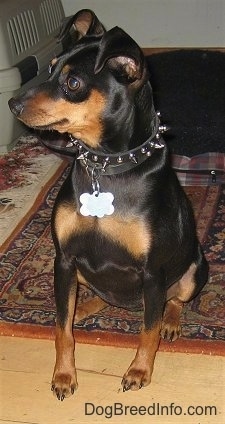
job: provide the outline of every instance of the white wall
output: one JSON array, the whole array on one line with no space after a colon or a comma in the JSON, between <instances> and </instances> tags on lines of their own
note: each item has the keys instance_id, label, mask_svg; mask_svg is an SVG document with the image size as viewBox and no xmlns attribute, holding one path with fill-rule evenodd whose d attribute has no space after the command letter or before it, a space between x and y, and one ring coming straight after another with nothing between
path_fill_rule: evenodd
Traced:
<instances>
[{"instance_id":1,"label":"white wall","mask_svg":"<svg viewBox=\"0 0 225 424\"><path fill-rule=\"evenodd\" d=\"M62 0L64 7L67 16L74 14L80 9L85 8L91 8L108 29L116 25L121 27L126 31L143 47L225 47L225 0Z\"/></svg>"}]
</instances>

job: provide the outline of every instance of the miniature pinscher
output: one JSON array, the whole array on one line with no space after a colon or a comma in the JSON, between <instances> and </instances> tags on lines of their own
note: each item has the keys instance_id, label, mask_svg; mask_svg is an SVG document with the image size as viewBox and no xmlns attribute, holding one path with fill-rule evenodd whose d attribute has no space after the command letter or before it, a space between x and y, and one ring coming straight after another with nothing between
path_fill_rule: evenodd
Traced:
<instances>
[{"instance_id":1,"label":"miniature pinscher","mask_svg":"<svg viewBox=\"0 0 225 424\"><path fill-rule=\"evenodd\" d=\"M75 157L69 175L59 191L52 213L52 231L56 254L54 269L54 287L57 313L56 328L56 361L52 381L52 390L61 401L77 389L77 382L74 353L75 343L72 330L76 304L77 283L86 284L98 295L86 305L87 311L78 308L74 319L79 320L87 314L96 312L109 304L135 311L143 310L143 325L135 358L124 375L121 383L123 390L137 390L150 383L155 357L161 337L170 341L177 339L181 334L180 319L183 304L195 297L206 283L208 276L208 265L198 242L192 208L170 165L168 150L162 135L164 128L154 107L152 90L149 80L149 73L142 50L131 37L116 26L107 32L92 11L84 8L68 20L61 30L60 39L64 38L75 27L77 36L72 47L51 62L49 79L40 85L9 101L11 112L28 126L40 130L55 130L60 133L67 133L70 140L62 151Z\"/></svg>"}]
</instances>

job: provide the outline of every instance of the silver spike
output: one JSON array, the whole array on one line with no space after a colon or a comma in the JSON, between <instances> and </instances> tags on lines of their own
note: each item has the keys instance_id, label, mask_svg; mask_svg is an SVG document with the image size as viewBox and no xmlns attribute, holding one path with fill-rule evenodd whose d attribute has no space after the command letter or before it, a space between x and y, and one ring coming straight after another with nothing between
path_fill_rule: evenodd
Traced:
<instances>
[{"instance_id":1,"label":"silver spike","mask_svg":"<svg viewBox=\"0 0 225 424\"><path fill-rule=\"evenodd\" d=\"M72 143L75 145L79 144L78 140L74 138L70 133L69 136L69 137Z\"/></svg>"},{"instance_id":2,"label":"silver spike","mask_svg":"<svg viewBox=\"0 0 225 424\"><path fill-rule=\"evenodd\" d=\"M142 147L141 149L141 153L144 154L145 154L147 150L146 147Z\"/></svg>"},{"instance_id":3,"label":"silver spike","mask_svg":"<svg viewBox=\"0 0 225 424\"><path fill-rule=\"evenodd\" d=\"M147 151L146 154L147 157L149 157L153 154L152 153L151 151Z\"/></svg>"},{"instance_id":4,"label":"silver spike","mask_svg":"<svg viewBox=\"0 0 225 424\"><path fill-rule=\"evenodd\" d=\"M133 153L130 153L129 158L133 163L137 164L138 163L137 159Z\"/></svg>"},{"instance_id":5,"label":"silver spike","mask_svg":"<svg viewBox=\"0 0 225 424\"><path fill-rule=\"evenodd\" d=\"M70 134L70 140L67 144L66 147L74 147L72 146L78 147L79 143L78 140L74 139Z\"/></svg>"},{"instance_id":6,"label":"silver spike","mask_svg":"<svg viewBox=\"0 0 225 424\"><path fill-rule=\"evenodd\" d=\"M102 167L102 171L105 172L105 169L106 167L109 163L110 162L109 157L106 157L103 163Z\"/></svg>"},{"instance_id":7,"label":"silver spike","mask_svg":"<svg viewBox=\"0 0 225 424\"><path fill-rule=\"evenodd\" d=\"M160 125L159 127L159 131L160 133L164 133L165 132L169 130L167 129L169 129L167 125Z\"/></svg>"},{"instance_id":8,"label":"silver spike","mask_svg":"<svg viewBox=\"0 0 225 424\"><path fill-rule=\"evenodd\" d=\"M73 142L69 142L66 144L66 148L67 146L69 148L74 146L74 143Z\"/></svg>"},{"instance_id":9,"label":"silver spike","mask_svg":"<svg viewBox=\"0 0 225 424\"><path fill-rule=\"evenodd\" d=\"M99 161L98 160L98 156L97 155L93 155L92 157L95 162Z\"/></svg>"},{"instance_id":10,"label":"silver spike","mask_svg":"<svg viewBox=\"0 0 225 424\"><path fill-rule=\"evenodd\" d=\"M157 142L159 143L155 143L155 147L156 149L160 149L165 147L165 144L161 142Z\"/></svg>"},{"instance_id":11,"label":"silver spike","mask_svg":"<svg viewBox=\"0 0 225 424\"><path fill-rule=\"evenodd\" d=\"M119 164L123 163L123 159L120 155L117 159L117 161Z\"/></svg>"},{"instance_id":12,"label":"silver spike","mask_svg":"<svg viewBox=\"0 0 225 424\"><path fill-rule=\"evenodd\" d=\"M76 158L79 160L87 160L88 152L84 152L86 153L82 153Z\"/></svg>"},{"instance_id":13,"label":"silver spike","mask_svg":"<svg viewBox=\"0 0 225 424\"><path fill-rule=\"evenodd\" d=\"M81 154L76 158L79 160L85 160L86 158L84 154L83 153Z\"/></svg>"}]
</instances>

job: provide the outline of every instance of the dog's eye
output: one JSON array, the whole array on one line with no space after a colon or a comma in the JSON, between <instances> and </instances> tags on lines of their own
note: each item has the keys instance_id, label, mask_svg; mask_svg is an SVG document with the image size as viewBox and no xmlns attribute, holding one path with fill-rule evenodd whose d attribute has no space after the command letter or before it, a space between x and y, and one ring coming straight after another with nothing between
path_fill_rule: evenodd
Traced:
<instances>
[{"instance_id":1,"label":"dog's eye","mask_svg":"<svg viewBox=\"0 0 225 424\"><path fill-rule=\"evenodd\" d=\"M79 80L74 77L69 77L67 83L69 89L71 90L75 90L79 88L80 87L80 83Z\"/></svg>"}]
</instances>

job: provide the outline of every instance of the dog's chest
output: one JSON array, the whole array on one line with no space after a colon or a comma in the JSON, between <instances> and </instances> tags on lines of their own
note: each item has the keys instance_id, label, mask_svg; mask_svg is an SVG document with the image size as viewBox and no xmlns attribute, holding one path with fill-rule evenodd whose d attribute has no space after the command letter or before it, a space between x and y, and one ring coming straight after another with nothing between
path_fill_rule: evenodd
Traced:
<instances>
[{"instance_id":1,"label":"dog's chest","mask_svg":"<svg viewBox=\"0 0 225 424\"><path fill-rule=\"evenodd\" d=\"M84 217L70 206L61 205L58 209L55 218L55 230L60 243L67 244L67 241L82 235L83 242L89 239L89 234L95 234L95 244L99 238L103 237L110 240L110 242L115 244L115 248L119 246L126 250L131 256L137 259L144 256L148 253L151 246L151 234L147 224L144 218L130 215L125 216L121 216L116 213L112 215L97 219L92 217Z\"/></svg>"},{"instance_id":2,"label":"dog's chest","mask_svg":"<svg viewBox=\"0 0 225 424\"><path fill-rule=\"evenodd\" d=\"M150 233L145 222L141 218L135 217L122 217L115 215L116 216L112 216L103 218L98 220L98 231L106 237L123 247L134 257L137 258L146 255L149 250L151 244L151 240Z\"/></svg>"}]
</instances>

